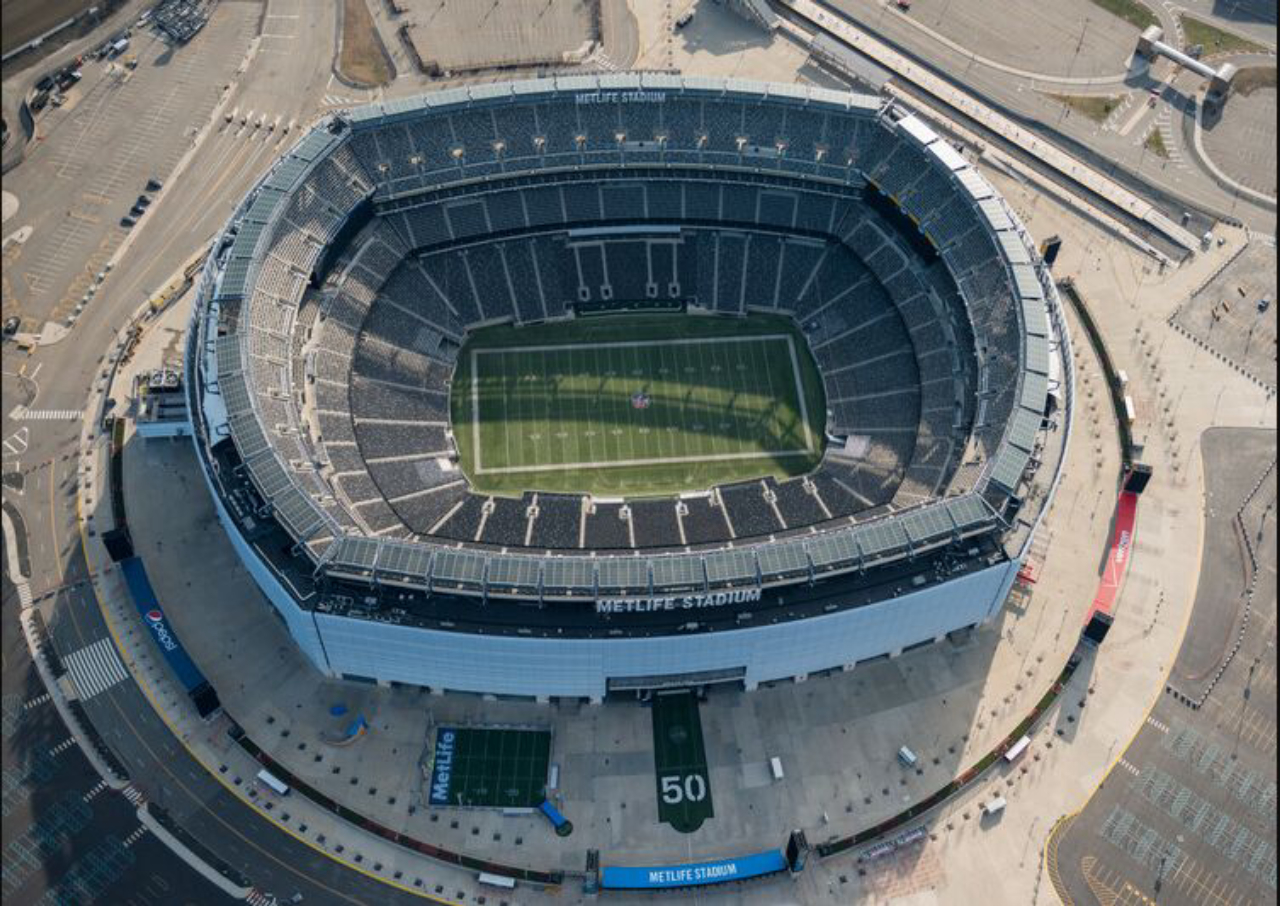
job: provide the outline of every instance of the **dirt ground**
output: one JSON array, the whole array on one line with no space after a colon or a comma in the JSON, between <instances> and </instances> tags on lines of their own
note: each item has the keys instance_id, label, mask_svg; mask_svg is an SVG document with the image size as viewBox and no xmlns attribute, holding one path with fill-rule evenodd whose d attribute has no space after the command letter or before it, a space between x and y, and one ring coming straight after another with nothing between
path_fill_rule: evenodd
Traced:
<instances>
[{"instance_id":1,"label":"dirt ground","mask_svg":"<svg viewBox=\"0 0 1280 906\"><path fill-rule=\"evenodd\" d=\"M371 87L389 84L395 76L386 52L380 41L371 15L365 0L343 0L343 16L342 45L338 65L339 74L348 81L364 87Z\"/></svg>"}]
</instances>

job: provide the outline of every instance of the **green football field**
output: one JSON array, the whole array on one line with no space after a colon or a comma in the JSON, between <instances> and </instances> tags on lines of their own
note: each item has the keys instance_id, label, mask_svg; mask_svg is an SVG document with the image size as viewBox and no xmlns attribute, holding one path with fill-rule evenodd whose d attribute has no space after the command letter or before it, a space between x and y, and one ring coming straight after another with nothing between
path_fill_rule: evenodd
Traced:
<instances>
[{"instance_id":1,"label":"green football field","mask_svg":"<svg viewBox=\"0 0 1280 906\"><path fill-rule=\"evenodd\" d=\"M433 767L430 804L481 807L536 807L544 800L550 756L551 733L545 731L497 728L442 728L437 729L437 763ZM450 756L445 775L439 752L441 741L450 736Z\"/></svg>"},{"instance_id":2,"label":"green football field","mask_svg":"<svg viewBox=\"0 0 1280 906\"><path fill-rule=\"evenodd\" d=\"M696 831L706 819L714 816L708 767L697 699L693 693L683 691L655 694L652 707L652 717L659 820L684 833Z\"/></svg>"},{"instance_id":3,"label":"green football field","mask_svg":"<svg viewBox=\"0 0 1280 906\"><path fill-rule=\"evenodd\" d=\"M821 381L806 344L788 319L768 316L727 319L672 314L586 318L527 328L503 326L476 332L462 351L451 391L452 419L464 470L479 492L516 493L526 490L588 492L603 496L638 495L704 489L719 483L768 475L784 477L810 471L821 458L824 411Z\"/></svg>"}]
</instances>

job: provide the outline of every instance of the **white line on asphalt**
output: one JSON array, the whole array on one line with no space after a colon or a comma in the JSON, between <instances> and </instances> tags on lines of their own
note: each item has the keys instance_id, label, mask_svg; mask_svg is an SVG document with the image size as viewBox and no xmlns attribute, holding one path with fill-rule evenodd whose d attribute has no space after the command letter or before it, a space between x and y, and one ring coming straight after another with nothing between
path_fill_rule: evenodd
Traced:
<instances>
[{"instance_id":1,"label":"white line on asphalt","mask_svg":"<svg viewBox=\"0 0 1280 906\"><path fill-rule=\"evenodd\" d=\"M63 659L83 700L87 700L128 678L128 674L108 637L104 637L67 655Z\"/></svg>"}]
</instances>

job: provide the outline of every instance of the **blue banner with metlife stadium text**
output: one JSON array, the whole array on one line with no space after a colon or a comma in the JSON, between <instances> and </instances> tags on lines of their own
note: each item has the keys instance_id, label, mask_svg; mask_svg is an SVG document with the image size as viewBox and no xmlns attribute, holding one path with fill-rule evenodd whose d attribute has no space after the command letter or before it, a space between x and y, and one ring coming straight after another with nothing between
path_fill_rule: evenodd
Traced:
<instances>
[{"instance_id":1,"label":"blue banner with metlife stadium text","mask_svg":"<svg viewBox=\"0 0 1280 906\"><path fill-rule=\"evenodd\" d=\"M741 857L707 862L667 866L633 867L607 866L601 869L601 886L607 889L662 889L709 885L756 878L786 870L787 864L782 850L773 850Z\"/></svg>"},{"instance_id":2,"label":"blue banner with metlife stadium text","mask_svg":"<svg viewBox=\"0 0 1280 906\"><path fill-rule=\"evenodd\" d=\"M183 648L160 606L141 560L137 556L124 559L119 564L134 603L142 618L143 623L149 631L173 671L188 693L193 693L208 682Z\"/></svg>"}]
</instances>

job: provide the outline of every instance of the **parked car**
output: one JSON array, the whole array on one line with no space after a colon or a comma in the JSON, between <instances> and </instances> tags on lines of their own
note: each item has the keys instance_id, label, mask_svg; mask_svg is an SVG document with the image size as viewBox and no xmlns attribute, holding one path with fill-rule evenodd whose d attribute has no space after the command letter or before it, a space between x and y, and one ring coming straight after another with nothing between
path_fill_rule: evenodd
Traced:
<instances>
[{"instance_id":1,"label":"parked car","mask_svg":"<svg viewBox=\"0 0 1280 906\"><path fill-rule=\"evenodd\" d=\"M160 190L163 186L162 182L153 177L147 180L146 187L147 191L155 192Z\"/></svg>"},{"instance_id":2,"label":"parked car","mask_svg":"<svg viewBox=\"0 0 1280 906\"><path fill-rule=\"evenodd\" d=\"M131 228L138 222L132 217L127 215L121 218L120 223L121 226L127 228Z\"/></svg>"}]
</instances>

